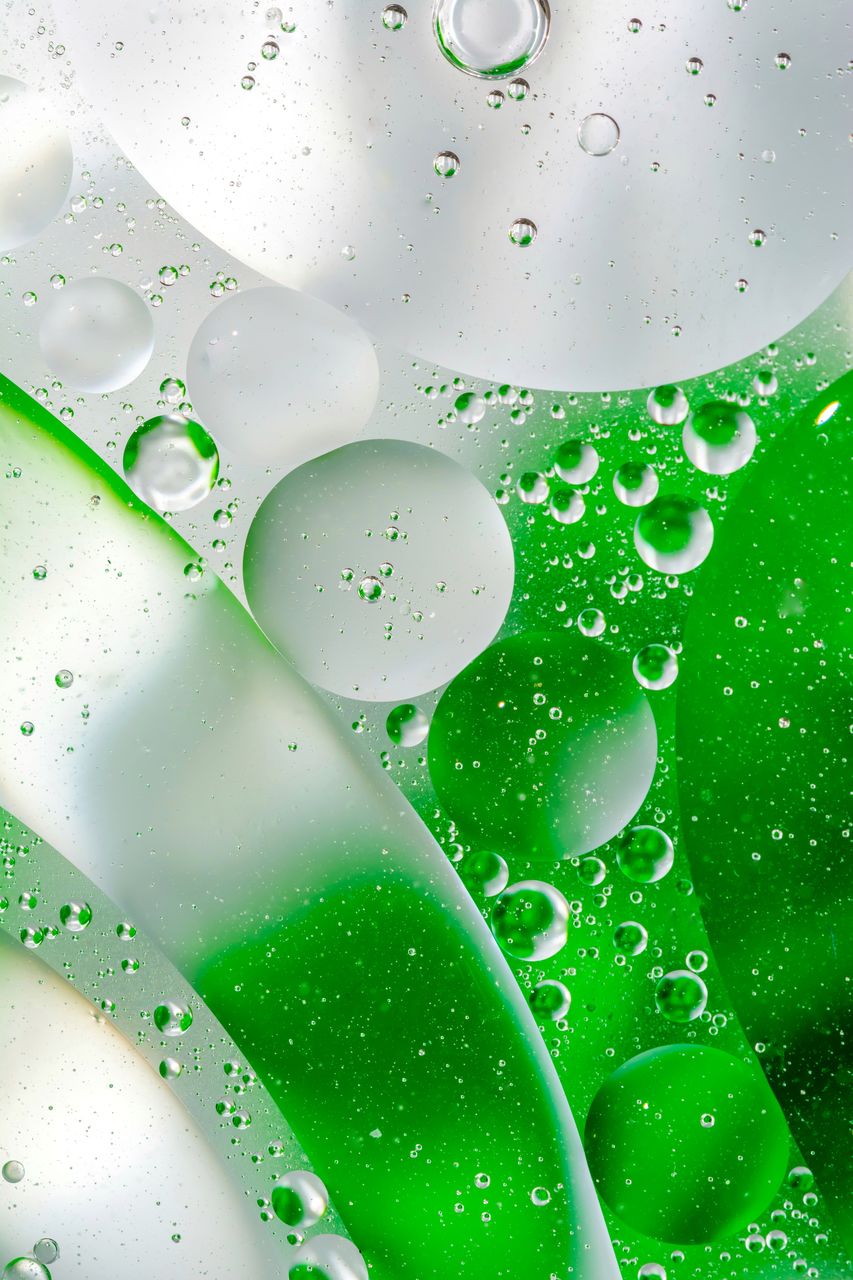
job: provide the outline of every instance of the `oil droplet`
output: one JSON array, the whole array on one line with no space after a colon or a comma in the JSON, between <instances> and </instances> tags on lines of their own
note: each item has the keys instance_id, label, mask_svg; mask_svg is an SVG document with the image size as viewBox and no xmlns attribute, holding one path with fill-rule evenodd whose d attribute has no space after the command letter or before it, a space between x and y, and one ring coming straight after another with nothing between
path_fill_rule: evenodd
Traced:
<instances>
[{"instance_id":1,"label":"oil droplet","mask_svg":"<svg viewBox=\"0 0 853 1280\"><path fill-rule=\"evenodd\" d=\"M497 78L509 76L527 66L539 55L548 37L550 22L550 11L546 0L438 0L434 10L434 33L440 49L450 63L465 73L482 78Z\"/></svg>"},{"instance_id":2,"label":"oil droplet","mask_svg":"<svg viewBox=\"0 0 853 1280\"><path fill-rule=\"evenodd\" d=\"M586 116L578 127L578 141L583 151L590 156L605 156L614 150L620 139L620 129L615 119L604 113L593 113Z\"/></svg>"},{"instance_id":3,"label":"oil droplet","mask_svg":"<svg viewBox=\"0 0 853 1280\"><path fill-rule=\"evenodd\" d=\"M527 247L534 241L538 233L537 225L527 218L519 218L512 223L509 229L509 237L512 243L520 247Z\"/></svg>"}]
</instances>

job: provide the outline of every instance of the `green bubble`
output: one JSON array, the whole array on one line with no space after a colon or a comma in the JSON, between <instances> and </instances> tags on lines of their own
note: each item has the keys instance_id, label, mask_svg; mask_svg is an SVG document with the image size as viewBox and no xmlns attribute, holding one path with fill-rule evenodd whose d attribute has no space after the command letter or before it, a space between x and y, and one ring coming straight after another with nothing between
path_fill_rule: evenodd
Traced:
<instances>
[{"instance_id":1,"label":"green bubble","mask_svg":"<svg viewBox=\"0 0 853 1280\"><path fill-rule=\"evenodd\" d=\"M504 891L496 901L490 920L492 931L501 948L510 956L521 959L538 961L555 955L565 944L567 938L568 904L560 892L544 882L529 880L519 882Z\"/></svg>"},{"instance_id":2,"label":"green bubble","mask_svg":"<svg viewBox=\"0 0 853 1280\"><path fill-rule=\"evenodd\" d=\"M677 970L660 977L655 989L655 1002L658 1009L668 1021L676 1023L686 1023L694 1020L704 1011L707 1001L707 989L704 982L697 974L687 970Z\"/></svg>"},{"instance_id":3,"label":"green bubble","mask_svg":"<svg viewBox=\"0 0 853 1280\"><path fill-rule=\"evenodd\" d=\"M628 830L620 840L617 851L618 865L625 876L636 883L651 883L662 879L671 869L674 859L673 845L668 835L658 828L647 825L638 825Z\"/></svg>"}]
</instances>

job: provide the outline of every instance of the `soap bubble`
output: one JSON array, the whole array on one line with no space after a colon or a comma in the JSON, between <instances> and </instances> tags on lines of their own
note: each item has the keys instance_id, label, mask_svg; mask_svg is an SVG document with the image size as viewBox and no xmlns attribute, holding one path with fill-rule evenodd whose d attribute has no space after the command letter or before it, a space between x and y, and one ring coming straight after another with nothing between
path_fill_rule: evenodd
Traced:
<instances>
[{"instance_id":1,"label":"soap bubble","mask_svg":"<svg viewBox=\"0 0 853 1280\"><path fill-rule=\"evenodd\" d=\"M756 443L756 431L751 418L745 411L725 401L712 401L704 404L689 415L684 426L682 441L687 458L700 470L711 475L727 475L742 468L751 459Z\"/></svg>"},{"instance_id":2,"label":"soap bubble","mask_svg":"<svg viewBox=\"0 0 853 1280\"><path fill-rule=\"evenodd\" d=\"M490 922L492 931L502 950L511 957L538 962L554 955L567 943L568 902L561 893L551 885L535 880L524 880L513 885L501 893L493 907Z\"/></svg>"},{"instance_id":3,"label":"soap bubble","mask_svg":"<svg viewBox=\"0 0 853 1280\"><path fill-rule=\"evenodd\" d=\"M42 354L52 373L74 389L92 393L110 392L129 384L143 371L153 351L154 329L151 314L143 299L127 285L107 277L89 277L72 282L48 300L39 331L39 342Z\"/></svg>"},{"instance_id":4,"label":"soap bubble","mask_svg":"<svg viewBox=\"0 0 853 1280\"><path fill-rule=\"evenodd\" d=\"M252 462L291 467L349 441L361 431L373 412L379 390L379 372L375 351L365 332L352 320L323 302L288 289L267 287L234 294L219 304L201 324L191 344L187 368L187 383L196 413L219 443Z\"/></svg>"},{"instance_id":5,"label":"soap bubble","mask_svg":"<svg viewBox=\"0 0 853 1280\"><path fill-rule=\"evenodd\" d=\"M273 1185L271 1195L272 1208L279 1220L290 1226L306 1229L314 1225L327 1212L329 1200L327 1190L319 1177L309 1171L293 1171L280 1176Z\"/></svg>"},{"instance_id":6,"label":"soap bubble","mask_svg":"<svg viewBox=\"0 0 853 1280\"><path fill-rule=\"evenodd\" d=\"M714 530L710 516L701 505L690 499L675 495L659 496L643 509L636 522L634 533L635 546L642 560L650 567L666 574L684 574L697 568L707 557L713 544Z\"/></svg>"},{"instance_id":7,"label":"soap bubble","mask_svg":"<svg viewBox=\"0 0 853 1280\"><path fill-rule=\"evenodd\" d=\"M639 825L629 829L620 840L617 851L618 866L628 878L638 883L648 884L662 879L671 869L674 859L673 843L665 832L653 826Z\"/></svg>"},{"instance_id":8,"label":"soap bubble","mask_svg":"<svg viewBox=\"0 0 853 1280\"><path fill-rule=\"evenodd\" d=\"M443 54L454 66L468 74L484 78L506 77L530 64L542 50L548 35L550 19L549 6L544 0L438 0L434 10L434 27L436 39Z\"/></svg>"},{"instance_id":9,"label":"soap bubble","mask_svg":"<svg viewBox=\"0 0 853 1280\"><path fill-rule=\"evenodd\" d=\"M708 993L704 980L691 970L675 970L660 978L655 989L655 1002L658 1009L668 1021L681 1024L693 1021L700 1016L706 1006Z\"/></svg>"},{"instance_id":10,"label":"soap bubble","mask_svg":"<svg viewBox=\"0 0 853 1280\"><path fill-rule=\"evenodd\" d=\"M204 428L177 411L149 418L131 434L124 449L123 468L128 482L140 498L157 511L183 512L197 505L209 494L218 475L219 458L215 443Z\"/></svg>"},{"instance_id":11,"label":"soap bubble","mask_svg":"<svg viewBox=\"0 0 853 1280\"><path fill-rule=\"evenodd\" d=\"M262 504L249 531L244 560L245 587L250 607L269 637L307 679L338 694L385 701L416 697L450 679L492 640L506 613L514 583L511 540L498 506L476 478L438 451L402 441L385 439L356 442L303 465L279 482Z\"/></svg>"},{"instance_id":12,"label":"soap bubble","mask_svg":"<svg viewBox=\"0 0 853 1280\"><path fill-rule=\"evenodd\" d=\"M670 647L656 642L645 646L635 655L632 665L635 677L644 688L657 691L670 687L678 676L678 658Z\"/></svg>"},{"instance_id":13,"label":"soap bubble","mask_svg":"<svg viewBox=\"0 0 853 1280\"><path fill-rule=\"evenodd\" d=\"M530 994L529 1002L535 1017L544 1020L557 1021L565 1018L569 1011L571 1002L571 997L570 993L563 983L557 980L548 979L541 981L534 986Z\"/></svg>"},{"instance_id":14,"label":"soap bubble","mask_svg":"<svg viewBox=\"0 0 853 1280\"><path fill-rule=\"evenodd\" d=\"M42 96L15 79L0 74L0 134L3 140L0 150L0 253L17 248L41 234L61 209L69 189L73 168L72 150L67 134L54 119Z\"/></svg>"}]
</instances>

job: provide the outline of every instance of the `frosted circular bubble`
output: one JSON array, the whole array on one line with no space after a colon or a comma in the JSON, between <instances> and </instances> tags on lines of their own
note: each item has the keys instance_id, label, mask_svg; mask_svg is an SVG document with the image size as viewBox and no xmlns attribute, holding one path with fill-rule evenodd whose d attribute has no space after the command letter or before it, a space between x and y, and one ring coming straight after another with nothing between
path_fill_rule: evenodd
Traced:
<instances>
[{"instance_id":1,"label":"frosted circular bubble","mask_svg":"<svg viewBox=\"0 0 853 1280\"><path fill-rule=\"evenodd\" d=\"M0 134L3 140L0 146L0 252L6 252L24 244L41 234L61 209L69 190L73 168L73 157L68 135L55 119L43 96L14 78L0 74Z\"/></svg>"},{"instance_id":2,"label":"frosted circular bubble","mask_svg":"<svg viewBox=\"0 0 853 1280\"><path fill-rule=\"evenodd\" d=\"M69 386L88 393L110 392L128 385L143 372L153 351L154 327L149 308L139 294L122 282L106 277L90 277L71 282L49 299L39 330L39 343L43 357L52 373Z\"/></svg>"},{"instance_id":3,"label":"frosted circular bubble","mask_svg":"<svg viewBox=\"0 0 853 1280\"><path fill-rule=\"evenodd\" d=\"M672 384L666 384L654 388L649 394L647 401L647 407L649 414L654 421L661 425L677 425L682 423L688 415L689 409L689 401L681 388Z\"/></svg>"},{"instance_id":4,"label":"frosted circular bubble","mask_svg":"<svg viewBox=\"0 0 853 1280\"><path fill-rule=\"evenodd\" d=\"M43 1237L36 1242L33 1247L33 1254L38 1261L47 1264L51 1264L57 1260L60 1255L60 1251L58 1243L54 1239L47 1237Z\"/></svg>"},{"instance_id":5,"label":"frosted circular bubble","mask_svg":"<svg viewBox=\"0 0 853 1280\"><path fill-rule=\"evenodd\" d=\"M453 66L473 76L490 79L507 77L527 66L539 55L547 40L550 23L550 11L546 0L435 0L433 15L434 32L439 48Z\"/></svg>"},{"instance_id":6,"label":"frosted circular bubble","mask_svg":"<svg viewBox=\"0 0 853 1280\"><path fill-rule=\"evenodd\" d=\"M51 1280L51 1273L46 1266L35 1258L26 1256L21 1256L10 1261L4 1268L2 1275L2 1280Z\"/></svg>"},{"instance_id":7,"label":"frosted circular bubble","mask_svg":"<svg viewBox=\"0 0 853 1280\"><path fill-rule=\"evenodd\" d=\"M358 441L302 465L278 483L262 504L249 530L244 559L244 579L249 605L266 634L308 680L335 693L378 701L400 701L418 696L452 678L492 641L507 612L515 573L511 540L497 503L475 477L438 451L396 439Z\"/></svg>"},{"instance_id":8,"label":"frosted circular bubble","mask_svg":"<svg viewBox=\"0 0 853 1280\"><path fill-rule=\"evenodd\" d=\"M632 921L624 921L615 928L613 934L613 943L617 953L632 957L639 955L644 951L648 943L648 932L642 924Z\"/></svg>"},{"instance_id":9,"label":"frosted circular bubble","mask_svg":"<svg viewBox=\"0 0 853 1280\"><path fill-rule=\"evenodd\" d=\"M575 523L581 519L585 512L585 503L582 495L575 490L561 486L553 490L550 501L550 514L558 523L569 524Z\"/></svg>"},{"instance_id":10,"label":"frosted circular bubble","mask_svg":"<svg viewBox=\"0 0 853 1280\"><path fill-rule=\"evenodd\" d=\"M595 157L606 156L615 149L620 139L620 129L618 123L610 115L603 113L590 113L578 125L578 141L581 148L586 154Z\"/></svg>"},{"instance_id":11,"label":"frosted circular bubble","mask_svg":"<svg viewBox=\"0 0 853 1280\"><path fill-rule=\"evenodd\" d=\"M300 1247L288 1272L290 1280L303 1280L313 1273L317 1280L369 1280L368 1270L357 1248L346 1238L331 1234L321 1234L313 1237Z\"/></svg>"},{"instance_id":12,"label":"frosted circular bubble","mask_svg":"<svg viewBox=\"0 0 853 1280\"><path fill-rule=\"evenodd\" d=\"M123 466L126 479L138 496L156 510L175 512L187 510L195 506L208 496L217 478L219 467L219 458L215 443L203 427L177 411L150 418L131 434L124 449Z\"/></svg>"},{"instance_id":13,"label":"frosted circular bubble","mask_svg":"<svg viewBox=\"0 0 853 1280\"><path fill-rule=\"evenodd\" d=\"M375 406L379 388L379 372L375 349L360 325L321 301L289 289L268 287L235 294L220 303L201 324L192 341L187 364L187 385L196 412L218 442L249 461L291 467L350 440L363 429Z\"/></svg>"},{"instance_id":14,"label":"frosted circular bubble","mask_svg":"<svg viewBox=\"0 0 853 1280\"><path fill-rule=\"evenodd\" d=\"M539 961L552 957L565 945L567 938L569 908L565 897L553 886L539 880L526 880L517 883L504 890L497 899L492 909L490 924L494 936L503 951L514 958L532 961Z\"/></svg>"},{"instance_id":15,"label":"frosted circular bubble","mask_svg":"<svg viewBox=\"0 0 853 1280\"><path fill-rule=\"evenodd\" d=\"M743 409L724 401L712 401L704 404L688 416L684 426L682 441L686 455L696 468L710 475L728 475L740 469L751 459L756 443L756 431L752 419Z\"/></svg>"},{"instance_id":16,"label":"frosted circular bubble","mask_svg":"<svg viewBox=\"0 0 853 1280\"><path fill-rule=\"evenodd\" d=\"M634 507L645 506L656 497L659 487L658 475L649 464L627 461L620 465L613 477L613 489L618 500L627 506Z\"/></svg>"},{"instance_id":17,"label":"frosted circular bubble","mask_svg":"<svg viewBox=\"0 0 853 1280\"><path fill-rule=\"evenodd\" d=\"M276 1217L287 1225L304 1229L311 1227L326 1213L329 1203L328 1193L320 1178L308 1171L296 1170L285 1174L276 1179L271 1192L271 1204Z\"/></svg>"},{"instance_id":18,"label":"frosted circular bubble","mask_svg":"<svg viewBox=\"0 0 853 1280\"><path fill-rule=\"evenodd\" d=\"M593 478L599 466L599 455L592 445L578 439L571 439L562 443L557 449L554 455L554 467L559 477L567 483L575 485L585 484Z\"/></svg>"},{"instance_id":19,"label":"frosted circular bubble","mask_svg":"<svg viewBox=\"0 0 853 1280\"><path fill-rule=\"evenodd\" d=\"M678 676L678 660L676 654L669 646L658 643L651 643L640 649L633 659L632 667L635 677L644 688L657 691L670 687Z\"/></svg>"},{"instance_id":20,"label":"frosted circular bubble","mask_svg":"<svg viewBox=\"0 0 853 1280\"><path fill-rule=\"evenodd\" d=\"M23 1180L25 1173L25 1169L23 1163L15 1159L10 1159L4 1163L0 1171L4 1181L11 1184L15 1184Z\"/></svg>"},{"instance_id":21,"label":"frosted circular bubble","mask_svg":"<svg viewBox=\"0 0 853 1280\"><path fill-rule=\"evenodd\" d=\"M713 524L705 508L694 501L677 495L659 496L643 509L636 522L634 533L635 546L642 560L650 567L666 574L684 574L697 568L706 558L712 548L714 533Z\"/></svg>"}]
</instances>

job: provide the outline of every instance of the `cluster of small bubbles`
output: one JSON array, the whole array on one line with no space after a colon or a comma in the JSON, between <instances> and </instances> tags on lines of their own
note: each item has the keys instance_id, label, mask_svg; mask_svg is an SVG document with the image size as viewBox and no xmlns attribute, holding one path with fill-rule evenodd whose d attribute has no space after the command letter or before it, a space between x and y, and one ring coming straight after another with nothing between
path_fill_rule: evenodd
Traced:
<instances>
[{"instance_id":1,"label":"cluster of small bubbles","mask_svg":"<svg viewBox=\"0 0 853 1280\"><path fill-rule=\"evenodd\" d=\"M472 391L468 391L459 395L454 402L454 409L460 421L467 426L471 426L481 421L485 413L486 405L483 397Z\"/></svg>"},{"instance_id":2,"label":"cluster of small bubbles","mask_svg":"<svg viewBox=\"0 0 853 1280\"><path fill-rule=\"evenodd\" d=\"M509 868L504 858L496 852L487 849L465 854L458 868L460 877L471 890L481 893L487 897L494 897L503 892L509 881Z\"/></svg>"},{"instance_id":3,"label":"cluster of small bubbles","mask_svg":"<svg viewBox=\"0 0 853 1280\"><path fill-rule=\"evenodd\" d=\"M744 410L725 401L709 401L688 415L683 430L682 443L686 455L696 468L710 475L726 475L738 470L751 459L756 443L756 430L751 418Z\"/></svg>"},{"instance_id":4,"label":"cluster of small bubbles","mask_svg":"<svg viewBox=\"0 0 853 1280\"><path fill-rule=\"evenodd\" d=\"M315 1174L305 1171L292 1171L276 1179L271 1192L271 1204L276 1217L286 1225L306 1229L316 1224L327 1211L329 1200L325 1186Z\"/></svg>"},{"instance_id":5,"label":"cluster of small bubbles","mask_svg":"<svg viewBox=\"0 0 853 1280\"><path fill-rule=\"evenodd\" d=\"M189 1029L193 1021L191 1009L168 999L155 1008L153 1017L156 1028L163 1036L174 1037L182 1035Z\"/></svg>"},{"instance_id":6,"label":"cluster of small bubbles","mask_svg":"<svg viewBox=\"0 0 853 1280\"><path fill-rule=\"evenodd\" d=\"M651 643L640 649L633 659L632 668L636 679L644 688L658 691L670 687L678 676L678 660L676 654L669 646L658 643Z\"/></svg>"},{"instance_id":7,"label":"cluster of small bubbles","mask_svg":"<svg viewBox=\"0 0 853 1280\"><path fill-rule=\"evenodd\" d=\"M590 637L600 636L604 632L606 623L603 612L599 609L590 607L585 609L578 615L577 624L579 631L584 635Z\"/></svg>"},{"instance_id":8,"label":"cluster of small bubbles","mask_svg":"<svg viewBox=\"0 0 853 1280\"><path fill-rule=\"evenodd\" d=\"M648 942L648 933L643 925L634 921L626 921L619 924L613 932L613 943L617 953L627 956L634 957L640 954L646 949Z\"/></svg>"},{"instance_id":9,"label":"cluster of small bubbles","mask_svg":"<svg viewBox=\"0 0 853 1280\"><path fill-rule=\"evenodd\" d=\"M624 875L635 883L646 884L657 882L667 875L674 863L674 848L671 840L665 832L656 827L648 825L637 825L626 831L619 841L617 848L617 862Z\"/></svg>"},{"instance_id":10,"label":"cluster of small bubbles","mask_svg":"<svg viewBox=\"0 0 853 1280\"><path fill-rule=\"evenodd\" d=\"M505 953L519 959L538 961L555 955L566 943L569 906L563 895L554 887L538 880L525 880L517 883L504 890L498 898L492 911L490 923L495 938Z\"/></svg>"},{"instance_id":11,"label":"cluster of small bubbles","mask_svg":"<svg viewBox=\"0 0 853 1280\"><path fill-rule=\"evenodd\" d=\"M406 748L418 746L426 739L429 729L429 721L425 713L414 704L403 704L394 708L388 715L386 722L386 732L391 741L400 746Z\"/></svg>"},{"instance_id":12,"label":"cluster of small bubbles","mask_svg":"<svg viewBox=\"0 0 853 1280\"><path fill-rule=\"evenodd\" d=\"M527 247L532 244L538 233L536 224L528 218L518 218L511 223L509 230L509 238L514 245L521 247Z\"/></svg>"},{"instance_id":13,"label":"cluster of small bubbles","mask_svg":"<svg viewBox=\"0 0 853 1280\"><path fill-rule=\"evenodd\" d=\"M689 412L689 402L684 392L680 387L670 384L666 384L653 389L650 393L647 400L647 410L651 418L660 425L679 425L686 419Z\"/></svg>"},{"instance_id":14,"label":"cluster of small bubbles","mask_svg":"<svg viewBox=\"0 0 853 1280\"><path fill-rule=\"evenodd\" d=\"M634 538L636 550L646 565L662 573L676 575L692 571L704 561L711 550L714 534L713 524L706 509L691 499L676 495L658 496L642 510L635 525Z\"/></svg>"},{"instance_id":15,"label":"cluster of small bubbles","mask_svg":"<svg viewBox=\"0 0 853 1280\"><path fill-rule=\"evenodd\" d=\"M631 507L645 506L655 498L658 492L659 482L656 472L649 464L626 461L620 465L613 477L613 489L617 499L625 505Z\"/></svg>"},{"instance_id":16,"label":"cluster of small bubbles","mask_svg":"<svg viewBox=\"0 0 853 1280\"><path fill-rule=\"evenodd\" d=\"M570 439L562 443L556 450L553 458L554 468L558 476L566 483L577 486L586 484L594 477L599 465L599 455L593 446L587 442L577 439Z\"/></svg>"},{"instance_id":17,"label":"cluster of small bubbles","mask_svg":"<svg viewBox=\"0 0 853 1280\"><path fill-rule=\"evenodd\" d=\"M523 502L529 504L541 504L549 498L550 487L546 478L542 473L533 471L523 473L519 478L516 487L518 495Z\"/></svg>"},{"instance_id":18,"label":"cluster of small bubbles","mask_svg":"<svg viewBox=\"0 0 853 1280\"><path fill-rule=\"evenodd\" d=\"M582 495L574 489L560 486L554 489L551 496L549 509L552 516L556 521L562 524L570 524L578 522L583 516L585 512L585 503Z\"/></svg>"},{"instance_id":19,"label":"cluster of small bubbles","mask_svg":"<svg viewBox=\"0 0 853 1280\"><path fill-rule=\"evenodd\" d=\"M82 932L91 922L93 913L90 905L85 902L73 901L63 905L60 909L59 914L60 923L67 931L75 933Z\"/></svg>"},{"instance_id":20,"label":"cluster of small bubbles","mask_svg":"<svg viewBox=\"0 0 853 1280\"><path fill-rule=\"evenodd\" d=\"M674 970L660 977L655 988L655 1001L657 1009L668 1021L681 1024L695 1020L705 1011L708 993L704 981L695 973L685 970Z\"/></svg>"},{"instance_id":21,"label":"cluster of small bubbles","mask_svg":"<svg viewBox=\"0 0 853 1280\"><path fill-rule=\"evenodd\" d=\"M580 147L586 154L596 157L606 156L614 150L620 139L620 128L615 119L606 113L593 113L586 116L579 124L577 134Z\"/></svg>"},{"instance_id":22,"label":"cluster of small bubbles","mask_svg":"<svg viewBox=\"0 0 853 1280\"><path fill-rule=\"evenodd\" d=\"M382 12L382 24L387 30L396 32L402 29L406 23L408 16L407 11L400 4L388 4Z\"/></svg>"},{"instance_id":23,"label":"cluster of small bubbles","mask_svg":"<svg viewBox=\"0 0 853 1280\"><path fill-rule=\"evenodd\" d=\"M3 1178L7 1183L14 1184L18 1183L25 1177L25 1169L23 1164L19 1161L15 1159L10 1159L3 1164L1 1172Z\"/></svg>"}]
</instances>

